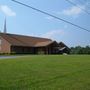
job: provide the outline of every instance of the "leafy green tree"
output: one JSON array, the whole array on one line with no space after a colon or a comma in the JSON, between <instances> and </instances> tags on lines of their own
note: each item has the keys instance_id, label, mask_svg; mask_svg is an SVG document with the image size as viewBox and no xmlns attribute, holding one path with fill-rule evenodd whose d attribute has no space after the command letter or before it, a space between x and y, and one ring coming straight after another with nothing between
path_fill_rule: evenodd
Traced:
<instances>
[{"instance_id":1,"label":"leafy green tree","mask_svg":"<svg viewBox=\"0 0 90 90\"><path fill-rule=\"evenodd\" d=\"M90 46L83 47L79 46L75 46L77 47L71 47L71 51L70 54L90 54Z\"/></svg>"}]
</instances>

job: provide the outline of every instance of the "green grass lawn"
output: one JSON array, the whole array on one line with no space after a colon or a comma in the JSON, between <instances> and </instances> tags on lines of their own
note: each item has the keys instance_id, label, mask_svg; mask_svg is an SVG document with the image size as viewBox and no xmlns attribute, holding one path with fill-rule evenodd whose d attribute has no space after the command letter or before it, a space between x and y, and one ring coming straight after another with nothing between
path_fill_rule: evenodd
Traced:
<instances>
[{"instance_id":1,"label":"green grass lawn","mask_svg":"<svg viewBox=\"0 0 90 90\"><path fill-rule=\"evenodd\" d=\"M36 56L32 55L32 56L21 57L12 59L0 59L0 90L90 90L90 56L88 55L83 55L79 56L79 55L74 56L70 56L66 55L67 56L51 55L47 56L41 55Z\"/></svg>"}]
</instances>

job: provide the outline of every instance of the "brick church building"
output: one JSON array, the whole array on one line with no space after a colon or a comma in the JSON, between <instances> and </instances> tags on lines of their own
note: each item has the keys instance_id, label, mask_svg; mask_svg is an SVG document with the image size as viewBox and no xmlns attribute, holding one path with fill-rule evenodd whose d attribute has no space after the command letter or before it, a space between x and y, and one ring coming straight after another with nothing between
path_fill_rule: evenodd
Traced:
<instances>
[{"instance_id":1,"label":"brick church building","mask_svg":"<svg viewBox=\"0 0 90 90\"><path fill-rule=\"evenodd\" d=\"M5 31L7 31L6 28L6 19L5 21L4 28L4 32L2 33L0 33L0 53L13 53L22 54L26 53L31 54L61 54L66 53L68 54L70 50L63 42L57 43L57 42L50 39L46 38L35 37L22 35L10 34Z\"/></svg>"}]
</instances>

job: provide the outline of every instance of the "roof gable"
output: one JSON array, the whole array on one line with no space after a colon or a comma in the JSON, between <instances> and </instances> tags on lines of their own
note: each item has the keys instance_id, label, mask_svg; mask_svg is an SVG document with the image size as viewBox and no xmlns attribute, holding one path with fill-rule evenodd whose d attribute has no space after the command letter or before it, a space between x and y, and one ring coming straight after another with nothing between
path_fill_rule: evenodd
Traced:
<instances>
[{"instance_id":1,"label":"roof gable","mask_svg":"<svg viewBox=\"0 0 90 90\"><path fill-rule=\"evenodd\" d=\"M53 41L50 39L44 38L34 37L21 35L9 34L0 33L1 38L2 37L10 43L11 45L16 46L32 46L30 47L37 46L43 46L41 45L45 46L51 43Z\"/></svg>"}]
</instances>

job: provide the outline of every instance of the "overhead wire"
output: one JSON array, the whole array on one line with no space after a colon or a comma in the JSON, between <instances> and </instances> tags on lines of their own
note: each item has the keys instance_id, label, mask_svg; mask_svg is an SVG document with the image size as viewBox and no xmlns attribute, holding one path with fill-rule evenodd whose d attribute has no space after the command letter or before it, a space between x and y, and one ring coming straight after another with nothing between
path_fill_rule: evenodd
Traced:
<instances>
[{"instance_id":1,"label":"overhead wire","mask_svg":"<svg viewBox=\"0 0 90 90\"><path fill-rule=\"evenodd\" d=\"M78 0L78 1L81 5L85 5L85 6L87 10L87 12L90 12L90 1L87 0L85 1Z\"/></svg>"},{"instance_id":2,"label":"overhead wire","mask_svg":"<svg viewBox=\"0 0 90 90\"><path fill-rule=\"evenodd\" d=\"M89 15L90 15L90 13L85 9L81 7L75 3L69 0L64 0L66 1L74 6L75 6L81 9L81 10Z\"/></svg>"},{"instance_id":3,"label":"overhead wire","mask_svg":"<svg viewBox=\"0 0 90 90\"><path fill-rule=\"evenodd\" d=\"M44 11L31 6L23 3L16 0L11 0L14 2L24 6L32 9L36 11L44 14L52 17L59 20L69 24L76 27L85 31L90 32L90 30L89 30L78 25L64 19L63 19L51 14Z\"/></svg>"},{"instance_id":4,"label":"overhead wire","mask_svg":"<svg viewBox=\"0 0 90 90\"><path fill-rule=\"evenodd\" d=\"M78 1L80 4L84 4L82 1L78 0Z\"/></svg>"}]
</instances>

